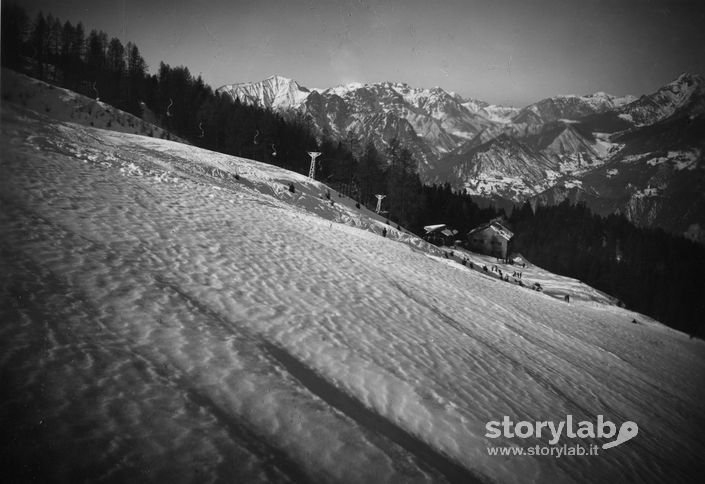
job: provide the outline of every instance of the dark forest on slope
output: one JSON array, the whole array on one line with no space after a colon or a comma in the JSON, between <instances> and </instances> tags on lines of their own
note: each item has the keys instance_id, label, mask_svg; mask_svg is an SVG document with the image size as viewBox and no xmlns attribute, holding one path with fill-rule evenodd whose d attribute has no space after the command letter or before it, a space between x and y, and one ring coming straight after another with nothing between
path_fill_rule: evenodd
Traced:
<instances>
[{"instance_id":1,"label":"dark forest on slope","mask_svg":"<svg viewBox=\"0 0 705 484\"><path fill-rule=\"evenodd\" d=\"M588 284L620 299L627 307L649 315L677 329L702 336L702 316L705 312L705 251L702 246L684 238L671 235L660 229L637 228L623 216L613 215L604 218L594 214L583 204L574 205L566 202L556 206L538 206L535 211L527 204L514 210L510 219L515 235L511 247L533 262L551 271L580 279Z\"/></svg>"},{"instance_id":2,"label":"dark forest on slope","mask_svg":"<svg viewBox=\"0 0 705 484\"><path fill-rule=\"evenodd\" d=\"M103 101L123 110L150 120L197 146L273 164L304 174L308 173L310 159L306 151L322 151L316 178L370 208L376 205L375 194L385 194L384 208L390 221L423 236L423 225L444 223L458 230L460 239L472 228L505 212L491 208L480 208L466 193L454 192L449 185L423 185L414 169L416 165L409 151L393 141L382 154L371 145L357 146L354 139L340 141L317 136L305 117L293 114L285 116L217 94L201 78L192 76L187 67L174 67L161 63L155 75L151 73L136 44L109 37L104 31L92 30L87 33L82 23L61 22L58 18L40 13L32 21L20 6L2 5L2 65ZM652 316L677 329L702 336L705 327L699 324L705 309L705 248L659 230L637 228L620 216L598 217L583 206L564 203L554 207L538 207L534 212L528 204L514 210L508 221L514 231L513 249L537 264L557 273L577 278L620 299L628 307Z\"/></svg>"}]
</instances>

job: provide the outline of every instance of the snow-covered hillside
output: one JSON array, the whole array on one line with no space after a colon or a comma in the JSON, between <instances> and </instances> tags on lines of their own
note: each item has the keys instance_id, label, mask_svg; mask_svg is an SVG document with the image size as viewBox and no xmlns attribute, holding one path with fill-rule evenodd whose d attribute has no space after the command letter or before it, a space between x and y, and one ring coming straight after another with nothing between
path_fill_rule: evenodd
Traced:
<instances>
[{"instance_id":1,"label":"snow-covered hillside","mask_svg":"<svg viewBox=\"0 0 705 484\"><path fill-rule=\"evenodd\" d=\"M283 169L174 142L61 122L6 100L2 108L0 179L0 292L0 369L3 375L4 465L26 481L287 482L694 482L703 472L705 344L610 303L579 285L527 269L527 277L544 277L544 294L465 266L333 192L328 200L325 186ZM486 423L492 420L563 421L567 415L594 422L599 414L619 425L629 420L639 424L636 438L593 456L489 456L488 447L548 445L548 438L486 438ZM568 303L553 296L580 287L583 295ZM606 439L564 439L559 444L602 444Z\"/></svg>"},{"instance_id":2,"label":"snow-covered hillside","mask_svg":"<svg viewBox=\"0 0 705 484\"><path fill-rule=\"evenodd\" d=\"M165 130L140 118L115 108L97 99L93 99L74 92L27 76L8 69L2 68L2 98L4 102L14 103L43 114L53 119L108 129L119 132L138 134L165 139L172 139L183 142L183 140L169 133Z\"/></svg>"}]
</instances>

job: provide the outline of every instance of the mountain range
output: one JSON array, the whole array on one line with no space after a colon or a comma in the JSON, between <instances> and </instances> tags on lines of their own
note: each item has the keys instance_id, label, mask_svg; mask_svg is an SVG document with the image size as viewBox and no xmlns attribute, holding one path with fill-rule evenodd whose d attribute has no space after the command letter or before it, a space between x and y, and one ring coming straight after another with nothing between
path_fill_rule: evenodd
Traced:
<instances>
[{"instance_id":1,"label":"mountain range","mask_svg":"<svg viewBox=\"0 0 705 484\"><path fill-rule=\"evenodd\" d=\"M552 204L565 200L582 201L599 214L621 213L638 225L660 227L705 243L705 80L699 75L683 74L651 94L619 97L602 92L582 96L564 95L547 98L520 109L494 105L476 99L467 99L439 87L417 88L399 82L357 83L325 89L309 89L286 77L274 76L259 82L225 85L217 90L243 102L307 117L319 134L339 139L355 139L360 147L371 141L382 153L394 138L413 153L420 176L426 183L449 183L455 190L464 190L479 199L506 206L524 202Z\"/></svg>"}]
</instances>

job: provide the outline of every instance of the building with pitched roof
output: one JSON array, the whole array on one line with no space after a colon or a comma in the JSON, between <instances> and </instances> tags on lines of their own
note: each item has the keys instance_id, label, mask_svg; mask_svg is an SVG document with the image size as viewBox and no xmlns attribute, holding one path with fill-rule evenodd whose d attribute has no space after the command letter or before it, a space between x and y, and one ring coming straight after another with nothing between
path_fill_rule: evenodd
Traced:
<instances>
[{"instance_id":1,"label":"building with pitched roof","mask_svg":"<svg viewBox=\"0 0 705 484\"><path fill-rule=\"evenodd\" d=\"M508 246L510 241L514 235L512 231L504 225L502 219L497 218L475 228L467 234L468 248L473 251L484 254L504 259L507 259Z\"/></svg>"}]
</instances>

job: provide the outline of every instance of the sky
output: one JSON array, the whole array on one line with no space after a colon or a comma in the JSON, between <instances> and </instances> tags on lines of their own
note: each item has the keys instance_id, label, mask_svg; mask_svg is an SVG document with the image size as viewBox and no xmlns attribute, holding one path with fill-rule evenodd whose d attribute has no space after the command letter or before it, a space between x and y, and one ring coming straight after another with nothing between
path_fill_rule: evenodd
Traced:
<instances>
[{"instance_id":1,"label":"sky","mask_svg":"<svg viewBox=\"0 0 705 484\"><path fill-rule=\"evenodd\" d=\"M324 88L352 82L405 82L414 87L441 87L467 98L520 107L550 96L562 94L589 94L600 90L616 95L651 93L685 72L705 74L705 5L704 1L650 0L460 0L456 1L424 0L332 0L328 1L294 0L277 1L260 0L24 0L20 2L33 16L40 10L76 24L80 20L88 31L93 28L104 30L109 36L136 43L153 74L161 61L173 66L184 65L214 88L227 84L262 80L274 74L289 77L310 88Z\"/></svg>"}]
</instances>

